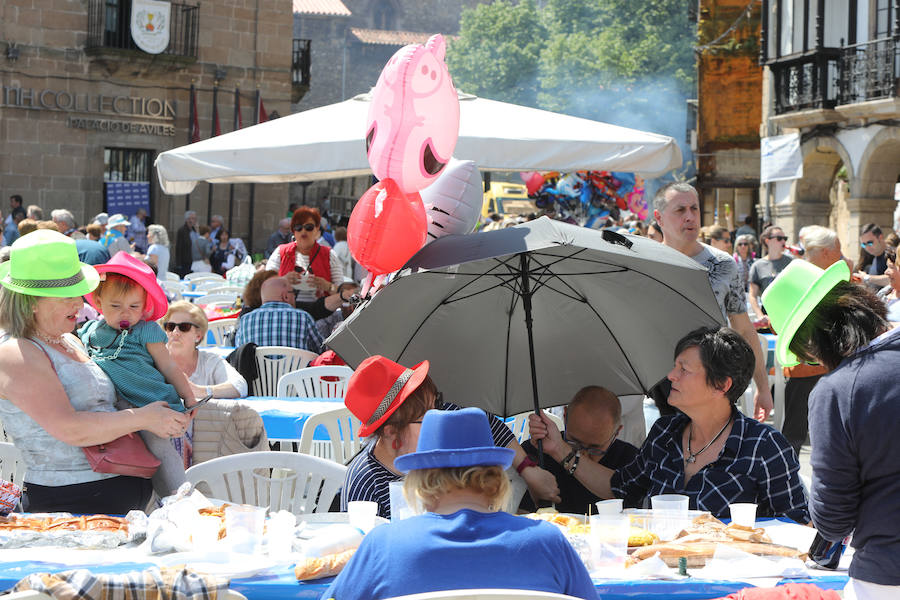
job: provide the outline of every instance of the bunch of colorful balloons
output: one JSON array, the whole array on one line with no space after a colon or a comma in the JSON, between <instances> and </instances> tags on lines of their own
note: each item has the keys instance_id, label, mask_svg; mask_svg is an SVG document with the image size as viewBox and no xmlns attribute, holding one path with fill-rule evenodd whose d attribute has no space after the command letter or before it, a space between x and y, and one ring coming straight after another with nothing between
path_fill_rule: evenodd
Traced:
<instances>
[{"instance_id":1,"label":"bunch of colorful balloons","mask_svg":"<svg viewBox=\"0 0 900 600\"><path fill-rule=\"evenodd\" d=\"M374 283L378 285L385 275L400 269L428 240L452 233L470 233L475 226L481 205L481 180L476 166L470 161L458 161L451 158L458 138L460 110L458 97L444 60L445 43L441 35L433 35L425 45L412 44L398 50L384 67L373 91L367 120L366 139L368 162L378 182L363 194L352 212L348 227L348 244L355 259L370 272L361 292L364 298Z\"/></svg>"},{"instance_id":2,"label":"bunch of colorful balloons","mask_svg":"<svg viewBox=\"0 0 900 600\"><path fill-rule=\"evenodd\" d=\"M534 200L537 207L543 209L552 208L559 212L563 218L584 226L591 227L600 219L608 217L615 219L619 217L621 212L627 210L643 221L649 216L649 208L644 198L643 179L631 173L600 171L580 171L575 173L563 174L556 172L543 173L531 172L521 174L529 195Z\"/></svg>"}]
</instances>

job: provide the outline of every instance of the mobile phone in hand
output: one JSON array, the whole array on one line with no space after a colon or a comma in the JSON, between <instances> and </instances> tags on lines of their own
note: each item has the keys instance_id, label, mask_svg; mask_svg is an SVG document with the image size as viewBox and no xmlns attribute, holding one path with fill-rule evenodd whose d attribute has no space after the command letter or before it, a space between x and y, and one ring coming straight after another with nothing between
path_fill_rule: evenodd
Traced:
<instances>
[{"instance_id":1,"label":"mobile phone in hand","mask_svg":"<svg viewBox=\"0 0 900 600\"><path fill-rule=\"evenodd\" d=\"M187 411L192 412L198 409L208 402L212 398L212 394L208 394L197 402L197 403L189 408Z\"/></svg>"}]
</instances>

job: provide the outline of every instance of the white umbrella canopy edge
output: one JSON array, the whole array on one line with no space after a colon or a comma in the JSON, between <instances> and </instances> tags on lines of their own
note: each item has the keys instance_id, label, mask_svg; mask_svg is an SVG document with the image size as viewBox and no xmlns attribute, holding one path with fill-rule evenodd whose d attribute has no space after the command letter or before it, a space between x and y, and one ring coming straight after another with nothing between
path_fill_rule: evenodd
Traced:
<instances>
[{"instance_id":1,"label":"white umbrella canopy edge","mask_svg":"<svg viewBox=\"0 0 900 600\"><path fill-rule=\"evenodd\" d=\"M309 181L370 174L364 140L370 95L364 94L345 101L296 113L282 118L163 152L156 159L158 179L164 192L172 194L189 193L198 182L228 183ZM681 152L674 138L552 112L484 99L460 93L460 132L454 157L463 160L472 160L484 171L546 171L605 170L636 172L646 176L662 174L682 164Z\"/></svg>"}]
</instances>

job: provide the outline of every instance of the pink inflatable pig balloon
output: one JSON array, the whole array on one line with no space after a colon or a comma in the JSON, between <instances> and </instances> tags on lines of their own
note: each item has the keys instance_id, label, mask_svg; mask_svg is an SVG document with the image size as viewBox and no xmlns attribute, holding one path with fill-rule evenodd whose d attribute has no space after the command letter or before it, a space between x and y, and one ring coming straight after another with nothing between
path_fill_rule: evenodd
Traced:
<instances>
[{"instance_id":1,"label":"pink inflatable pig balloon","mask_svg":"<svg viewBox=\"0 0 900 600\"><path fill-rule=\"evenodd\" d=\"M457 95L444 60L445 42L440 34L431 37L425 45L407 45L396 52L383 69L374 89L367 119L366 141L369 164L378 180L393 179L404 193L409 194L423 189L433 183L449 160L457 143L460 111Z\"/></svg>"}]
</instances>

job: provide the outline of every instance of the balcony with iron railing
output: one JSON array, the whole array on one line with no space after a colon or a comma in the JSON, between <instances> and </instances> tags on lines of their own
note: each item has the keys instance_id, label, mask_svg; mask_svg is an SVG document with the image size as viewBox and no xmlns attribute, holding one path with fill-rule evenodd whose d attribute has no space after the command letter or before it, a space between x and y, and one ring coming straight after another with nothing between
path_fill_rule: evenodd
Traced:
<instances>
[{"instance_id":1,"label":"balcony with iron railing","mask_svg":"<svg viewBox=\"0 0 900 600\"><path fill-rule=\"evenodd\" d=\"M868 104L874 101L888 101L893 107L877 109L883 112L900 112L900 37L893 36L852 45L835 48L824 48L777 58L768 62L774 81L773 91L775 114L789 119L796 118L800 127L806 122L795 114L805 111L811 123L843 120L849 117L865 116L871 110ZM820 108L818 117L808 115ZM829 114L830 109L837 110Z\"/></svg>"},{"instance_id":2,"label":"balcony with iron railing","mask_svg":"<svg viewBox=\"0 0 900 600\"><path fill-rule=\"evenodd\" d=\"M159 55L150 55L137 48L131 36L131 2L112 2L108 0L88 0L88 28L85 50L89 55L107 58L123 57L132 58L138 57L164 56L176 62L195 62L198 57L199 21L200 9L198 4L172 2L169 20L170 33L169 44Z\"/></svg>"},{"instance_id":3,"label":"balcony with iron railing","mask_svg":"<svg viewBox=\"0 0 900 600\"><path fill-rule=\"evenodd\" d=\"M309 39L293 39L291 68L292 86L292 103L298 103L309 89L310 83L311 55Z\"/></svg>"},{"instance_id":4,"label":"balcony with iron railing","mask_svg":"<svg viewBox=\"0 0 900 600\"><path fill-rule=\"evenodd\" d=\"M897 37L887 37L841 48L840 71L840 104L845 105L897 97L900 78L900 45Z\"/></svg>"}]
</instances>

